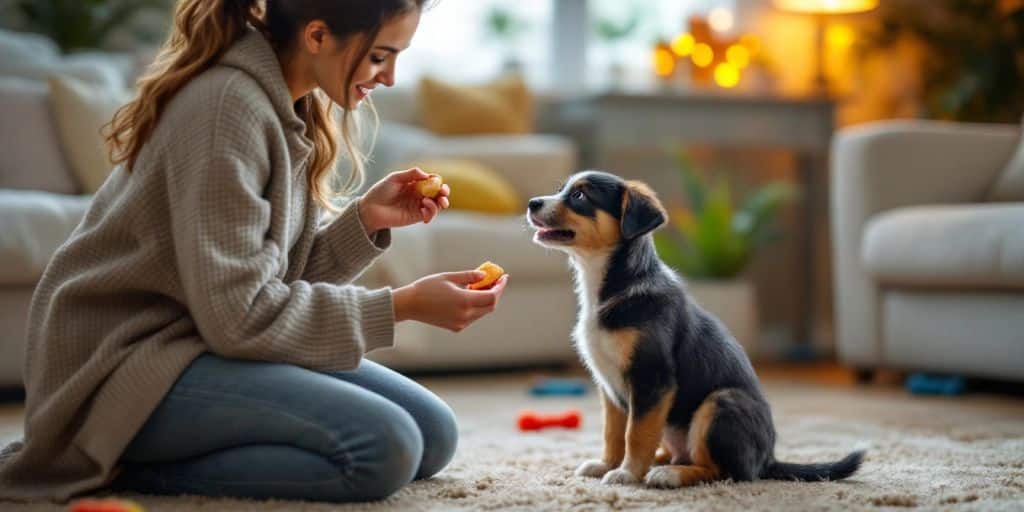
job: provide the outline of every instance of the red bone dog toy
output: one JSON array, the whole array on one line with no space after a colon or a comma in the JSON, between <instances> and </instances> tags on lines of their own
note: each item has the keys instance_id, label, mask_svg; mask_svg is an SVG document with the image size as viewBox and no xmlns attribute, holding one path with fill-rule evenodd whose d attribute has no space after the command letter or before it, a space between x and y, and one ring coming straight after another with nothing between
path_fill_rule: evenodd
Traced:
<instances>
[{"instance_id":1,"label":"red bone dog toy","mask_svg":"<svg viewBox=\"0 0 1024 512\"><path fill-rule=\"evenodd\" d=\"M524 411L519 415L518 422L518 426L521 431L530 431L539 430L552 427L562 427L572 429L579 428L581 421L581 412L575 409L572 409L565 412L556 414L544 415L531 411Z\"/></svg>"}]
</instances>

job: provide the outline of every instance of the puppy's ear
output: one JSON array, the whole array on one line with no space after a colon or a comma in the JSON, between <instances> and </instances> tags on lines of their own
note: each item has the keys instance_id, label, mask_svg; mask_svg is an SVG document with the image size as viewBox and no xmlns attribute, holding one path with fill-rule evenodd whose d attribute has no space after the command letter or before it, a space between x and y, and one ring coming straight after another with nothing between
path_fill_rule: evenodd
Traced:
<instances>
[{"instance_id":1,"label":"puppy's ear","mask_svg":"<svg viewBox=\"0 0 1024 512\"><path fill-rule=\"evenodd\" d=\"M651 232L666 222L667 216L660 202L653 191L643 183L630 181L625 183L625 190L623 197L621 224L621 237L626 240L631 240Z\"/></svg>"}]
</instances>

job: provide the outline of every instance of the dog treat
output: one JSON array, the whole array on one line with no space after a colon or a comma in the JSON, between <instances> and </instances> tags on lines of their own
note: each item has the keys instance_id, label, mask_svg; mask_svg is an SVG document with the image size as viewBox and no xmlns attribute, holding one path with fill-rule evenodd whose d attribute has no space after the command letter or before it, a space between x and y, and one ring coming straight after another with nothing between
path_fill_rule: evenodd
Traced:
<instances>
[{"instance_id":1,"label":"dog treat","mask_svg":"<svg viewBox=\"0 0 1024 512\"><path fill-rule=\"evenodd\" d=\"M442 177L436 174L431 174L427 179L416 182L417 191L423 196L429 198L435 198L440 193L443 183Z\"/></svg>"},{"instance_id":2,"label":"dog treat","mask_svg":"<svg viewBox=\"0 0 1024 512\"><path fill-rule=\"evenodd\" d=\"M581 414L579 410L575 409L571 409L561 413L551 414L542 414L531 411L524 411L520 413L518 420L518 426L521 431L534 431L548 428L557 427L572 429L578 429L581 423Z\"/></svg>"},{"instance_id":3,"label":"dog treat","mask_svg":"<svg viewBox=\"0 0 1024 512\"><path fill-rule=\"evenodd\" d=\"M492 287L501 277L505 272L501 267L489 261L487 261L479 266L476 270L482 271L487 274L483 279L469 285L467 289L474 290L483 290Z\"/></svg>"},{"instance_id":4,"label":"dog treat","mask_svg":"<svg viewBox=\"0 0 1024 512\"><path fill-rule=\"evenodd\" d=\"M74 502L70 505L69 512L144 512L144 509L137 503L130 501L111 499L82 499Z\"/></svg>"},{"instance_id":5,"label":"dog treat","mask_svg":"<svg viewBox=\"0 0 1024 512\"><path fill-rule=\"evenodd\" d=\"M534 396L580 396L585 394L587 389L587 383L581 379L557 378L547 378L539 381L530 388L530 394Z\"/></svg>"}]
</instances>

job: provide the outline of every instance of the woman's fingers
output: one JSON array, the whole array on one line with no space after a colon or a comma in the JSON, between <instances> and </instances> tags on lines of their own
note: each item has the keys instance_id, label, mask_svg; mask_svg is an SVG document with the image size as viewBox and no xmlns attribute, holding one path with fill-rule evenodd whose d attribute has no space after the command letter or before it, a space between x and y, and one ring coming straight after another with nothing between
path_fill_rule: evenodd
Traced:
<instances>
[{"instance_id":1,"label":"woman's fingers","mask_svg":"<svg viewBox=\"0 0 1024 512\"><path fill-rule=\"evenodd\" d=\"M441 274L446 280L457 285L463 286L477 282L486 277L486 273L476 270L469 270L471 271L451 272Z\"/></svg>"},{"instance_id":2,"label":"woman's fingers","mask_svg":"<svg viewBox=\"0 0 1024 512\"><path fill-rule=\"evenodd\" d=\"M393 172L387 176L387 180L399 184L404 184L428 178L429 174L418 168L412 168L407 170Z\"/></svg>"},{"instance_id":3,"label":"woman's fingers","mask_svg":"<svg viewBox=\"0 0 1024 512\"><path fill-rule=\"evenodd\" d=\"M421 212L423 215L423 219L424 223L429 223L438 213L440 208L436 202L425 197L421 202Z\"/></svg>"},{"instance_id":4,"label":"woman's fingers","mask_svg":"<svg viewBox=\"0 0 1024 512\"><path fill-rule=\"evenodd\" d=\"M508 279L508 275L503 275L491 288L484 290L466 290L466 292L471 294L469 301L470 305L477 308L491 308L496 306L504 292Z\"/></svg>"}]
</instances>

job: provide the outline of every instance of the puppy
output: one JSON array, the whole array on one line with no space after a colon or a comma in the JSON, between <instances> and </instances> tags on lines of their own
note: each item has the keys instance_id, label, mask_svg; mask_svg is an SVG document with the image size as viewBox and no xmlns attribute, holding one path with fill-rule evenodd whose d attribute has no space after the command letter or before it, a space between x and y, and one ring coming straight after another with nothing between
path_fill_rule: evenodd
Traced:
<instances>
[{"instance_id":1,"label":"puppy","mask_svg":"<svg viewBox=\"0 0 1024 512\"><path fill-rule=\"evenodd\" d=\"M847 477L859 469L864 451L855 452L836 462L816 464L792 464L774 460L775 433L771 413L748 357L723 325L688 297L681 278L658 259L650 233L665 223L667 216L655 195L646 185L601 172L590 171L576 174L554 195L530 199L528 207L529 224L536 229L535 243L567 252L575 271L580 312L573 336L578 350L600 391L604 414L604 458L585 462L575 471L579 476L602 477L605 484L630 484L644 481L648 486L672 488L728 478L741 482L759 479L835 480Z\"/></svg>"}]
</instances>

